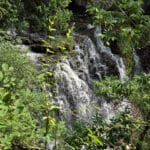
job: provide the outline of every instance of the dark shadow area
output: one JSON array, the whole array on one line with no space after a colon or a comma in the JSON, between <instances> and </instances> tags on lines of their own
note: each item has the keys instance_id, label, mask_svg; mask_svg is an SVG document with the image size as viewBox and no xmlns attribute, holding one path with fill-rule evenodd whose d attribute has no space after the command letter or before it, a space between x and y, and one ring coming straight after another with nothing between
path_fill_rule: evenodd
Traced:
<instances>
[{"instance_id":1,"label":"dark shadow area","mask_svg":"<svg viewBox=\"0 0 150 150\"><path fill-rule=\"evenodd\" d=\"M144 0L144 4L143 8L144 10L146 15L150 15L150 0Z\"/></svg>"},{"instance_id":2,"label":"dark shadow area","mask_svg":"<svg viewBox=\"0 0 150 150\"><path fill-rule=\"evenodd\" d=\"M147 45L147 46L141 49L137 50L138 55L139 55L143 70L145 71L143 72L149 73L150 71L150 45Z\"/></svg>"},{"instance_id":3,"label":"dark shadow area","mask_svg":"<svg viewBox=\"0 0 150 150\"><path fill-rule=\"evenodd\" d=\"M75 1L76 0L71 0L73 1L69 4L68 9L72 11L73 13L73 15L84 16L86 13L86 8L83 6L78 5Z\"/></svg>"}]
</instances>

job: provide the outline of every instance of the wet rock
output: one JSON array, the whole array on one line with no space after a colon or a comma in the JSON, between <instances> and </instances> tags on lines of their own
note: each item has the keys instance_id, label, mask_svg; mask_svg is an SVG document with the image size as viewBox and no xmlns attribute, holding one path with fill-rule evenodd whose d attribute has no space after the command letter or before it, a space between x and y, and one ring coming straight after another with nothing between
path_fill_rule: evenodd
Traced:
<instances>
[{"instance_id":1,"label":"wet rock","mask_svg":"<svg viewBox=\"0 0 150 150\"><path fill-rule=\"evenodd\" d=\"M112 117L115 112L114 109L113 104L106 101L102 102L104 100L100 97L96 97L94 87L93 80L97 80L101 81L104 76L108 75L117 74L122 81L125 77L125 68L122 60L120 56L116 55L111 52L110 48L106 47L98 36L97 36L100 32L100 30L97 31L97 27L93 33L93 37L91 32L88 37L89 34L84 34L82 31L82 34L78 33L75 35L77 40L74 48L74 52L69 55L67 59L63 59L57 64L54 72L56 81L57 92L58 94L55 101L60 107L60 111L69 123L76 119L83 118L86 120L90 119L96 112L95 106L102 107L102 113L104 117L108 120ZM92 31L89 29L85 29L87 33Z\"/></svg>"},{"instance_id":2,"label":"wet rock","mask_svg":"<svg viewBox=\"0 0 150 150\"><path fill-rule=\"evenodd\" d=\"M47 38L47 36L42 34L35 33L21 32L20 34L22 42L24 45L28 45L31 49L33 52L40 53L46 53L46 49L48 47L43 44L43 40L46 40Z\"/></svg>"}]
</instances>

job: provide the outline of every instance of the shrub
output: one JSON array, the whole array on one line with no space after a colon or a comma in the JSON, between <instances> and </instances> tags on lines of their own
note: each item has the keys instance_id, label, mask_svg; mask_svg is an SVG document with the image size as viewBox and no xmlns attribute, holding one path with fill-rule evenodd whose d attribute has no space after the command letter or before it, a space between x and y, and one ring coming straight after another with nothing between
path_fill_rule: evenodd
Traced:
<instances>
[{"instance_id":1,"label":"shrub","mask_svg":"<svg viewBox=\"0 0 150 150\"><path fill-rule=\"evenodd\" d=\"M57 0L49 0L45 1L41 0L36 1L32 0L21 0L23 1L17 0L6 0L1 2L0 3L0 21L2 22L0 26L2 28L16 28L17 30L28 29L31 31L29 32L43 32L47 33L48 29L47 26L49 18L52 18L53 16L57 16L57 22L56 27L59 32L62 33L68 29L66 28L68 28L71 15L71 13L67 8L67 7L71 1L69 0L61 0L63 1Z\"/></svg>"},{"instance_id":2,"label":"shrub","mask_svg":"<svg viewBox=\"0 0 150 150\"><path fill-rule=\"evenodd\" d=\"M110 2L111 5L105 5L103 4L107 4L108 1L97 1L100 3L92 3L87 10L93 17L94 26L95 25L102 25L103 29L103 33L99 36L104 39L105 43L105 44L110 45L113 43L117 44L116 46L119 50L125 61L126 67L127 67L127 71L129 75L132 71L134 61L133 58L133 48L139 48L145 46L146 44L150 39L150 37L148 33L150 33L149 26L149 16L144 15L143 10L141 6L143 1L139 0L134 0L130 1L126 0L115 0Z\"/></svg>"},{"instance_id":3,"label":"shrub","mask_svg":"<svg viewBox=\"0 0 150 150\"><path fill-rule=\"evenodd\" d=\"M52 104L49 99L46 92L43 88L44 83L39 78L39 74L32 64L24 57L23 53L9 42L4 41L0 45L0 53L3 55L0 55L0 63L2 64L0 67L0 127L0 149L24 149L22 148L30 149L33 147L44 147L44 144L53 139L60 136L62 132L58 131L57 135L55 136L54 130L63 128L63 123L57 123L53 117L54 112L57 107ZM49 139L46 137L52 137ZM46 121L48 118L48 123Z\"/></svg>"}]
</instances>

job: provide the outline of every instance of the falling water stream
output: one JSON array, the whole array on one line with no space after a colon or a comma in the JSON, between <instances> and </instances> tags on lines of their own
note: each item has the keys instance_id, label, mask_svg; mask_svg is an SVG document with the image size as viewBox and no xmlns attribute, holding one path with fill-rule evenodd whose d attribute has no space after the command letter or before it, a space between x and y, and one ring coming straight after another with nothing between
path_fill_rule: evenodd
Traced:
<instances>
[{"instance_id":1,"label":"falling water stream","mask_svg":"<svg viewBox=\"0 0 150 150\"><path fill-rule=\"evenodd\" d=\"M106 47L99 36L101 32L101 27L96 27L93 31L93 27L90 29L88 24L87 26L86 32L81 34L77 32L75 34L76 40L75 47L72 53L68 54L67 58L62 58L60 62L56 64L54 70L54 74L56 82L56 87L57 95L54 100L55 104L59 105L60 109L61 117L62 115L69 124L76 119L81 119L88 120L98 111L100 111L96 109L100 106L101 110L100 112L104 118L108 121L112 118L117 111L125 110L125 107L130 107L130 105L126 99L117 106L111 102L102 97L97 97L95 94L95 89L93 85L93 80L99 80L99 81L103 80L103 77L109 75L117 75L123 82L126 77L126 71L125 66L122 59L119 55L113 54L110 48ZM142 68L140 67L139 58L134 50L135 69L134 74L139 73ZM44 54L39 54L31 52L28 52L27 55L33 62L37 63L38 58ZM90 36L85 33L90 33ZM26 49L23 46L22 49Z\"/></svg>"},{"instance_id":2,"label":"falling water stream","mask_svg":"<svg viewBox=\"0 0 150 150\"><path fill-rule=\"evenodd\" d=\"M117 106L112 102L103 97L97 97L95 94L95 88L93 84L93 80L97 80L99 81L103 80L104 76L111 75L117 75L122 82L126 79L126 69L123 60L120 55L113 54L110 48L106 47L99 36L101 33L101 27L96 27L93 32L93 26L91 29L87 25L86 33L91 32L92 36L85 34L75 33L76 41L75 46L73 52L68 54L67 58L62 58L60 62L56 64L53 72L55 77L56 85L57 96L53 100L55 104L57 104L60 108L60 113L64 120L65 119L68 124L70 124L77 119L81 119L87 121L96 113L100 113L106 121L110 121L110 120L116 113L116 112L125 110L126 107L131 108L131 104L126 99L119 103ZM43 54L36 53L25 50L29 47L24 47L20 45L16 46L27 51L27 55L31 61L38 65L38 58L42 56ZM134 62L135 60L134 73L136 74L140 73L142 70L139 60L139 57L134 50ZM53 141L49 143L49 149L53 149L54 145Z\"/></svg>"},{"instance_id":3,"label":"falling water stream","mask_svg":"<svg viewBox=\"0 0 150 150\"><path fill-rule=\"evenodd\" d=\"M55 76L57 83L57 91L58 95L55 101L60 107L65 117L69 122L77 118L90 119L92 115L96 112L95 106L101 107L102 111L101 112L105 119L108 120L113 116L115 112L113 102L107 102L104 98L96 97L93 84L93 80L97 80L101 81L104 76L108 75L112 70L116 70L116 75L118 74L119 78L123 81L126 77L125 66L121 57L112 53L110 48L105 46L99 36L98 36L101 32L100 27L96 27L93 33L93 39L86 34L82 34L77 33L76 36L78 40L75 45L74 55L69 55L67 59L62 59L62 61L56 65ZM91 32L88 28L86 32ZM102 56L105 54L105 58Z\"/></svg>"},{"instance_id":4,"label":"falling water stream","mask_svg":"<svg viewBox=\"0 0 150 150\"><path fill-rule=\"evenodd\" d=\"M99 26L97 26L95 32L95 36L97 43L99 49L100 47L101 52L103 52L107 54L110 58L110 59L114 61L118 70L119 74L119 76L120 80L121 80L123 81L126 77L126 71L125 66L123 62L123 59L119 56L112 53L110 48L105 46L104 45L104 44L99 36L101 33L101 27Z\"/></svg>"}]
</instances>

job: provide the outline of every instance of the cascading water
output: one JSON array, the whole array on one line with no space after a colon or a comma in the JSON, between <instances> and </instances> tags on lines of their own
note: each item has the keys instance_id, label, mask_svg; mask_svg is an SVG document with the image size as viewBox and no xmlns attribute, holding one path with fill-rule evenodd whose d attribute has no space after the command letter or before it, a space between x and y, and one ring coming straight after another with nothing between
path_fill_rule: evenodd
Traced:
<instances>
[{"instance_id":1,"label":"cascading water","mask_svg":"<svg viewBox=\"0 0 150 150\"><path fill-rule=\"evenodd\" d=\"M57 92L58 94L55 101L60 107L62 112L67 120L70 121L78 117L89 119L94 113L96 111L95 106L100 106L102 109L101 113L107 121L113 116L115 112L113 103L109 102L109 103L105 100L96 96L92 82L94 80L102 80L103 76L108 75L112 70L116 70L119 74L120 79L123 80L126 78L125 67L122 58L117 55L115 55L111 52L110 48L106 47L98 36L101 32L100 27L97 27L94 33L94 37L96 41L96 45L90 37L86 35L76 34L78 40L75 46L74 55L69 55L67 59L62 59L62 61L56 65L55 75L57 86ZM103 54L107 55L108 63L106 59L104 62ZM90 28L89 30L88 32L90 32Z\"/></svg>"},{"instance_id":2,"label":"cascading water","mask_svg":"<svg viewBox=\"0 0 150 150\"><path fill-rule=\"evenodd\" d=\"M107 54L105 55L108 55L112 61L114 61L118 70L119 74L119 77L122 82L126 77L126 71L125 66L121 57L112 53L110 48L105 46L104 45L100 37L99 36L101 33L101 27L99 26L97 26L95 32L95 36L97 43L98 47L102 53L103 52Z\"/></svg>"},{"instance_id":3,"label":"cascading water","mask_svg":"<svg viewBox=\"0 0 150 150\"><path fill-rule=\"evenodd\" d=\"M101 79L101 73L102 69L105 73L105 66L100 63L100 57L95 48L94 45L90 39L86 36L79 36L80 39L83 40L80 44L76 44L75 49L74 56L68 56L70 57L66 60L62 60L62 62L58 64L57 63L55 75L57 82L57 89L58 95L56 99L61 108L61 110L65 111L66 116L67 120L75 119L73 118L75 117L79 117L87 119L91 117L94 111L94 106L98 104L99 98L95 96L94 91L93 93L92 79L95 78Z\"/></svg>"},{"instance_id":4,"label":"cascading water","mask_svg":"<svg viewBox=\"0 0 150 150\"><path fill-rule=\"evenodd\" d=\"M83 34L74 33L77 40L75 46L74 51L68 55L67 59L63 58L60 62L56 64L54 73L56 82L57 97L54 100L55 103L60 106L60 112L67 122L72 122L73 120L81 118L87 120L91 118L97 110L98 107L101 107L101 113L104 118L108 121L113 117L116 111L116 106L112 102L108 102L105 98L98 97L96 96L93 84L93 80L97 80L102 81L104 76L113 74L119 76L122 81L126 78L125 66L121 57L112 53L110 48L105 46L102 41L98 35L102 32L100 27L93 28L89 28L89 25L87 25L87 31ZM44 54L39 54L31 52L27 53L27 54L32 62L37 62L38 58ZM123 110L124 109L121 104L120 108ZM23 46L22 49L26 49ZM91 33L90 34L85 33Z\"/></svg>"}]
</instances>

